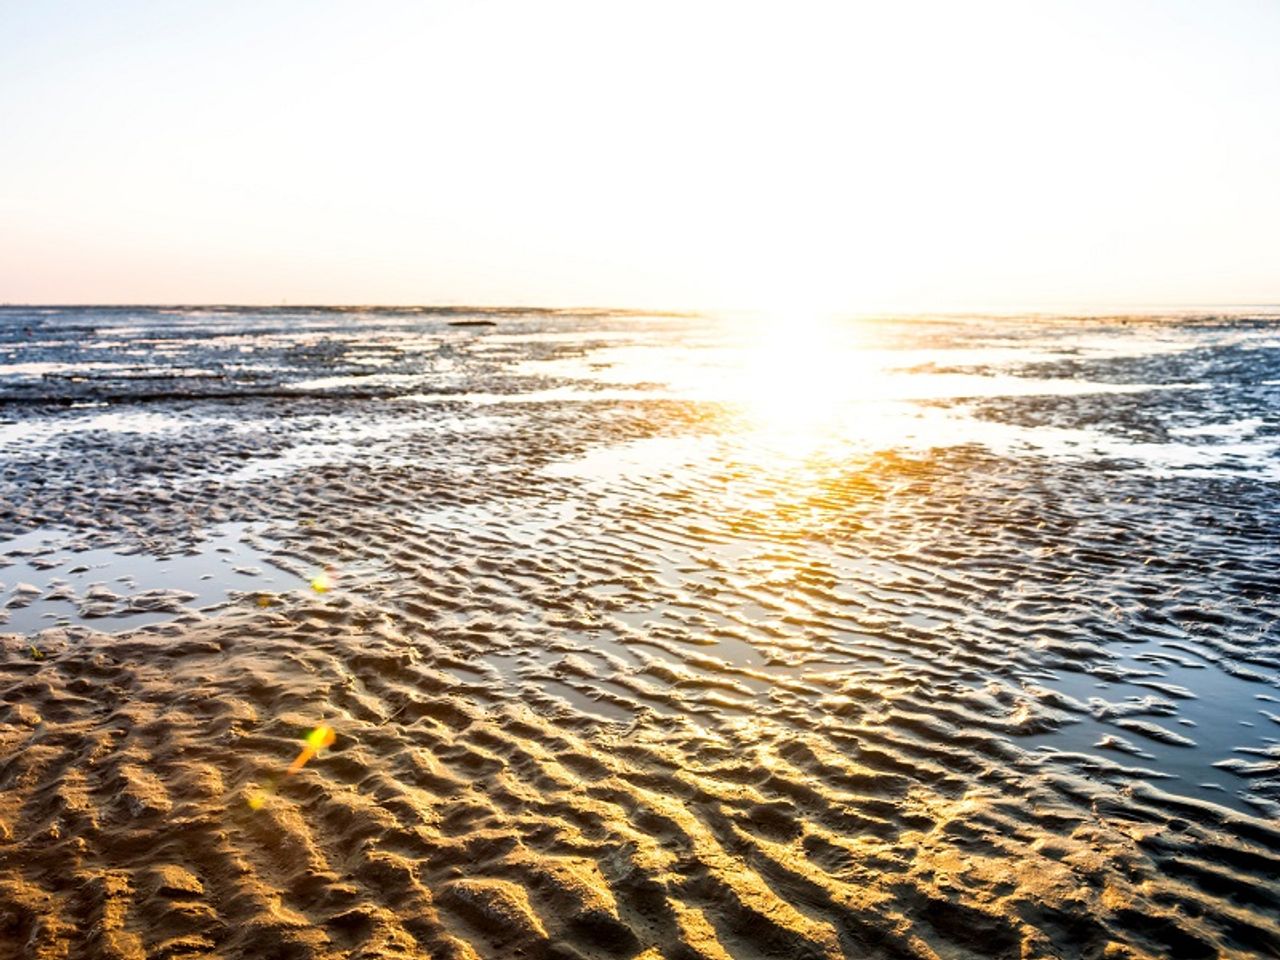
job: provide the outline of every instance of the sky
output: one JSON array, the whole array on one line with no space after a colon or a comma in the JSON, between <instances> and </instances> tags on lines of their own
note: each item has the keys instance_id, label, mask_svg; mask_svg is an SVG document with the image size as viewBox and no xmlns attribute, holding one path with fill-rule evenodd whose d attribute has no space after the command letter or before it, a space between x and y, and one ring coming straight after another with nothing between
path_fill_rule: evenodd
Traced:
<instances>
[{"instance_id":1,"label":"sky","mask_svg":"<svg viewBox=\"0 0 1280 960\"><path fill-rule=\"evenodd\" d=\"M1270 0L1167 0L791 2L484 0L245 2L0 0L0 303L529 304L833 312L1039 308L1051 305L1280 303L1280 4Z\"/></svg>"}]
</instances>

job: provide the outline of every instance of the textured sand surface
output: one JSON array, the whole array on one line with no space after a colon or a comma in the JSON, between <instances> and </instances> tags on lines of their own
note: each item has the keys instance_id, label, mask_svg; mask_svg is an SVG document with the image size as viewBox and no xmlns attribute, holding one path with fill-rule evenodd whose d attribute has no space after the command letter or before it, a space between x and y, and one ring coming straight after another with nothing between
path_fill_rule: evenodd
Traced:
<instances>
[{"instance_id":1,"label":"textured sand surface","mask_svg":"<svg viewBox=\"0 0 1280 960\"><path fill-rule=\"evenodd\" d=\"M920 321L870 324L825 355L696 319L554 314L130 312L0 313L0 606L11 622L0 625L0 957L216 957L691 958L1280 956L1280 507L1280 332L1270 320ZM323 723L337 738L293 776L284 776L308 732Z\"/></svg>"}]
</instances>

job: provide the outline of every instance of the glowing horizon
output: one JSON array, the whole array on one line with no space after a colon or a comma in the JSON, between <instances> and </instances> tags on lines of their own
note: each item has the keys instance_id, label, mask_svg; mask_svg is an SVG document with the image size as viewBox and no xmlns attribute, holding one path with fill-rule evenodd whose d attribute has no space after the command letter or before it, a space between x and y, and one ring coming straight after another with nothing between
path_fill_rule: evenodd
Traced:
<instances>
[{"instance_id":1,"label":"glowing horizon","mask_svg":"<svg viewBox=\"0 0 1280 960\"><path fill-rule=\"evenodd\" d=\"M9 5L0 10L0 303L594 306L671 310L755 310L790 315L1275 304L1280 301L1273 223L1280 222L1280 60L1280 8L1255 0L1217 7L1186 2L803 4L782 8L720 3L618 7L580 2L381 4L375 17L342 3L196 6L68 3Z\"/></svg>"}]
</instances>

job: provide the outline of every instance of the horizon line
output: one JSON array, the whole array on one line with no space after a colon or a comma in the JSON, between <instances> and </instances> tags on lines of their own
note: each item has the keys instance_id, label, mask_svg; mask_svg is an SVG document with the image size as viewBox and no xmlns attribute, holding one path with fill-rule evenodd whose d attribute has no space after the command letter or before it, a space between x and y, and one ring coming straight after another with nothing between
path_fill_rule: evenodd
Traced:
<instances>
[{"instance_id":1,"label":"horizon line","mask_svg":"<svg viewBox=\"0 0 1280 960\"><path fill-rule=\"evenodd\" d=\"M113 301L26 302L0 301L0 310L47 309L248 310L278 311L285 310L316 310L337 312L368 311L463 312L505 314L519 313L572 314L602 313L678 317L693 317L729 314L778 314L786 312L786 308L734 305L689 307L652 307L594 304L570 304L551 306L544 304L454 302L450 303L302 302L255 303L249 302ZM1279 297L1273 300L1237 302L1227 301L1091 301L1048 303L1029 303L1025 305L959 305L948 307L915 306L888 306L841 309L822 309L815 312L831 318L869 316L922 316L1080 313L1103 315L1126 311L1250 310L1280 310ZM814 313L809 307L796 307L798 312Z\"/></svg>"}]
</instances>

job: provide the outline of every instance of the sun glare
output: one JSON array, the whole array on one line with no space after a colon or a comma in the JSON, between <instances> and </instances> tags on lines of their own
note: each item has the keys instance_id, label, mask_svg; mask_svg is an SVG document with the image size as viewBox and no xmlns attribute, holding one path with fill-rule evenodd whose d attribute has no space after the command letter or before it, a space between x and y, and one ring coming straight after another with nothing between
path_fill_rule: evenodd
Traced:
<instances>
[{"instance_id":1,"label":"sun glare","mask_svg":"<svg viewBox=\"0 0 1280 960\"><path fill-rule=\"evenodd\" d=\"M839 425L848 419L850 405L858 401L874 399L882 375L855 322L817 313L797 313L762 319L752 326L742 350L741 365L732 391L760 445L790 457L805 456L838 437Z\"/></svg>"}]
</instances>

